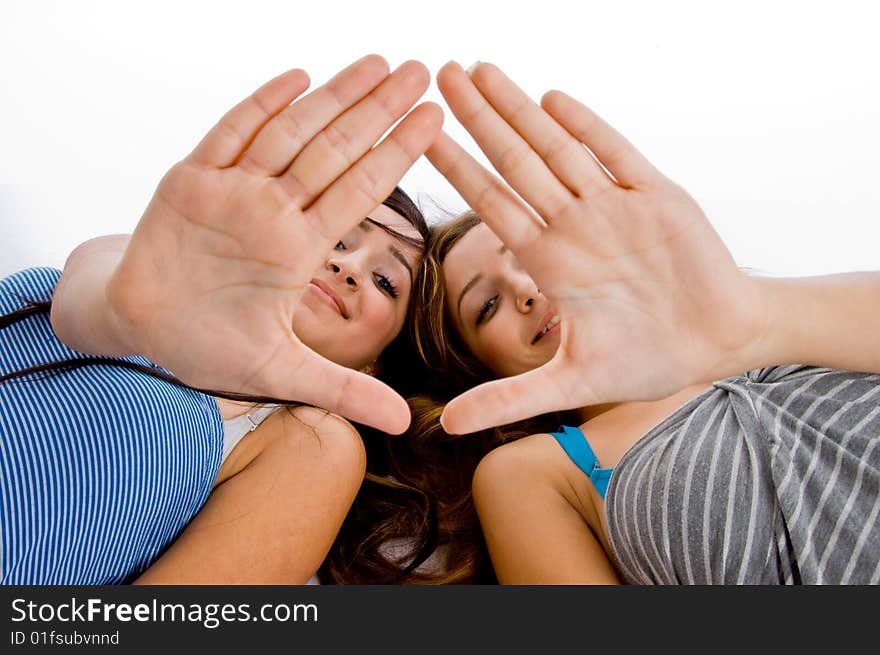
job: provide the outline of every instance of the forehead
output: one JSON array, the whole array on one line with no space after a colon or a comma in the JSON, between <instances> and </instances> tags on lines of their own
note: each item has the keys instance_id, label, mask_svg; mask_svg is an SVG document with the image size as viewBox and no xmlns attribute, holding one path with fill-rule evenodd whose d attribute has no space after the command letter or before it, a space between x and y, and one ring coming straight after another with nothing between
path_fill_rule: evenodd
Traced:
<instances>
[{"instance_id":1,"label":"forehead","mask_svg":"<svg viewBox=\"0 0 880 655\"><path fill-rule=\"evenodd\" d=\"M485 268L503 247L503 243L489 228L486 224L480 223L469 231L450 248L443 263L444 280L448 290L454 292L464 287L473 276Z\"/></svg>"}]
</instances>

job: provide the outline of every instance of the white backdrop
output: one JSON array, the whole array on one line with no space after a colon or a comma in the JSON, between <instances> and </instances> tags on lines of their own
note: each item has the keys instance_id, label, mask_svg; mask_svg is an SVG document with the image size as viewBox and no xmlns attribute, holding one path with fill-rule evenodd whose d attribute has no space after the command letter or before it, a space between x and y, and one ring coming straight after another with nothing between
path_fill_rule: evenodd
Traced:
<instances>
[{"instance_id":1,"label":"white backdrop","mask_svg":"<svg viewBox=\"0 0 880 655\"><path fill-rule=\"evenodd\" d=\"M550 88L561 88L593 107L699 201L741 265L779 274L800 275L880 267L880 197L877 180L880 173L880 47L871 2L760 2L592 1L489 2L482 0L336 2L318 1L145 2L4 0L0 14L0 186L0 276L29 265L63 266L66 254L78 243L95 235L131 231L165 170L188 152L224 111L269 78L293 66L308 70L315 86L361 55L376 51L395 65L414 57L434 71L451 58L466 66L476 60L493 61L536 98ZM464 208L462 201L425 160L419 161L401 183L433 217L435 203L454 212ZM446 129L476 152L469 138L448 115ZM424 99L443 101L433 84Z\"/></svg>"}]
</instances>

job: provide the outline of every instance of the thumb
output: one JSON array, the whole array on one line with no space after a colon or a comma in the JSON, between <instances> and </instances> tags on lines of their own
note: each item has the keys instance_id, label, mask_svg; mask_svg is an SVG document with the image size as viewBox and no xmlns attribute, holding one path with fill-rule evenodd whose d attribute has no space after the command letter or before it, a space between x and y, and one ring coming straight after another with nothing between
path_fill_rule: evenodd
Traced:
<instances>
[{"instance_id":1,"label":"thumb","mask_svg":"<svg viewBox=\"0 0 880 655\"><path fill-rule=\"evenodd\" d=\"M440 419L445 431L451 434L466 434L491 427L510 423L560 409L567 409L565 390L571 391L564 368L554 359L541 367L520 375L482 384L458 396L447 404Z\"/></svg>"},{"instance_id":2,"label":"thumb","mask_svg":"<svg viewBox=\"0 0 880 655\"><path fill-rule=\"evenodd\" d=\"M406 430L410 422L409 407L403 398L383 382L367 375L334 363L300 345L293 354L298 361L296 366L275 366L274 370L287 371L282 380L277 374L267 384L276 391L275 397L293 399L322 408L356 422L367 425L391 434L399 434ZM296 380L290 380L290 371L295 371Z\"/></svg>"}]
</instances>

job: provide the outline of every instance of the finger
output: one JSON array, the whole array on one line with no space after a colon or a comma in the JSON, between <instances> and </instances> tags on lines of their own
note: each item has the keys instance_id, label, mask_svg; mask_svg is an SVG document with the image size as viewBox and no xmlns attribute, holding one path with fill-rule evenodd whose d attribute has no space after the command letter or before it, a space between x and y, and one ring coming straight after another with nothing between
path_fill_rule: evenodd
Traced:
<instances>
[{"instance_id":1,"label":"finger","mask_svg":"<svg viewBox=\"0 0 880 655\"><path fill-rule=\"evenodd\" d=\"M274 397L296 400L336 413L352 421L370 426L391 434L401 434L410 424L410 410L405 400L389 387L375 378L331 362L298 343L292 344L289 351L274 359L276 365L272 367L273 378L265 383L272 389ZM300 381L291 384L290 380Z\"/></svg>"},{"instance_id":2,"label":"finger","mask_svg":"<svg viewBox=\"0 0 880 655\"><path fill-rule=\"evenodd\" d=\"M573 379L561 369L555 359L544 366L520 375L482 384L458 396L448 403L440 418L445 431L451 434L467 434L491 427L509 424L524 419L550 412L584 406L593 403L584 393L572 400L571 389L579 389L578 380L583 374Z\"/></svg>"},{"instance_id":3,"label":"finger","mask_svg":"<svg viewBox=\"0 0 880 655\"><path fill-rule=\"evenodd\" d=\"M388 197L405 173L424 152L435 138L442 124L443 114L438 104L428 102L418 106L405 117L384 140L363 157L325 191L305 213L307 219L314 230L324 238L328 249Z\"/></svg>"},{"instance_id":4,"label":"finger","mask_svg":"<svg viewBox=\"0 0 880 655\"><path fill-rule=\"evenodd\" d=\"M247 169L264 175L277 175L286 170L293 159L308 142L334 119L369 93L389 74L388 63L379 55L369 55L352 64L340 72L325 84L285 109L266 124L243 154L240 164Z\"/></svg>"},{"instance_id":5,"label":"finger","mask_svg":"<svg viewBox=\"0 0 880 655\"><path fill-rule=\"evenodd\" d=\"M434 167L455 187L467 204L478 213L496 235L516 254L527 250L542 233L542 224L505 185L502 181L488 171L447 134L442 131L425 154Z\"/></svg>"},{"instance_id":6,"label":"finger","mask_svg":"<svg viewBox=\"0 0 880 655\"><path fill-rule=\"evenodd\" d=\"M560 91L551 91L543 96L541 104L544 109L569 132L588 147L597 157L599 161L614 177L622 185L630 188L647 184L661 176L658 170L625 138L588 107Z\"/></svg>"},{"instance_id":7,"label":"finger","mask_svg":"<svg viewBox=\"0 0 880 655\"><path fill-rule=\"evenodd\" d=\"M496 66L486 63L480 63L469 70L471 80L479 91L498 113L534 150L564 185L578 195L587 195L590 191L603 190L614 183L579 141L563 128L528 96Z\"/></svg>"},{"instance_id":8,"label":"finger","mask_svg":"<svg viewBox=\"0 0 880 655\"><path fill-rule=\"evenodd\" d=\"M410 61L403 64L368 95L321 131L310 141L295 159L284 176L292 193L301 198L302 206L307 206L334 180L346 170L377 142L379 138L407 111L426 90L430 81L430 73L422 63Z\"/></svg>"},{"instance_id":9,"label":"finger","mask_svg":"<svg viewBox=\"0 0 880 655\"><path fill-rule=\"evenodd\" d=\"M448 105L464 128L468 131L502 177L545 219L559 214L573 199L571 191L562 184L538 155L495 110L485 99L462 68L456 62L450 62L441 69L437 76L437 84Z\"/></svg>"},{"instance_id":10,"label":"finger","mask_svg":"<svg viewBox=\"0 0 880 655\"><path fill-rule=\"evenodd\" d=\"M229 166L235 162L257 133L271 118L281 111L309 87L309 77L303 70L295 69L286 72L268 82L224 115L195 148L190 156L193 161L201 165L221 168Z\"/></svg>"}]
</instances>

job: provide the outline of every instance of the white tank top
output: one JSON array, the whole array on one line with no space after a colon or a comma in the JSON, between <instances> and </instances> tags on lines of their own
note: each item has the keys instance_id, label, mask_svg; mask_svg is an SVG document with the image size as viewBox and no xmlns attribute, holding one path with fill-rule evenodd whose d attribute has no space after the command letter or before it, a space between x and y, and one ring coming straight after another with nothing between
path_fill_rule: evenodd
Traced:
<instances>
[{"instance_id":1,"label":"white tank top","mask_svg":"<svg viewBox=\"0 0 880 655\"><path fill-rule=\"evenodd\" d=\"M257 428L259 424L281 406L273 403L268 405L262 405L242 415L223 421L224 439L224 445L221 463L227 458L229 454L239 442L248 434Z\"/></svg>"}]
</instances>

